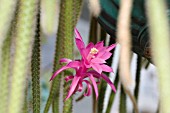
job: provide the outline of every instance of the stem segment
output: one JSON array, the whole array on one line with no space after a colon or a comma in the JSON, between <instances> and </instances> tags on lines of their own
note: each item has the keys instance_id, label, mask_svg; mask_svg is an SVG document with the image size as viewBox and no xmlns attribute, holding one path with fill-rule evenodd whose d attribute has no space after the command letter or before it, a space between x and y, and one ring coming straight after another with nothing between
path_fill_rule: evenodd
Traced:
<instances>
[{"instance_id":1,"label":"stem segment","mask_svg":"<svg viewBox=\"0 0 170 113\"><path fill-rule=\"evenodd\" d=\"M40 0L39 0L38 7L37 21L36 32L35 36L34 41L32 52L31 66L32 78L32 87L33 103L32 101L33 107L33 113L40 113Z\"/></svg>"},{"instance_id":2,"label":"stem segment","mask_svg":"<svg viewBox=\"0 0 170 113\"><path fill-rule=\"evenodd\" d=\"M28 68L29 58L30 60L31 43L33 40L34 35L35 31L35 27L37 10L37 0L20 0L18 18L17 17L16 38L16 43L14 59L14 63L12 69L12 77L11 88L9 105L8 109L8 113L20 113L23 107L22 108L24 97L24 90L25 86L26 74Z\"/></svg>"},{"instance_id":3,"label":"stem segment","mask_svg":"<svg viewBox=\"0 0 170 113\"><path fill-rule=\"evenodd\" d=\"M169 67L170 65L170 37L169 30L170 32L168 20L168 15L166 12L166 7L165 0L148 0L147 2L148 18L150 25L151 42L152 50L154 58L154 62L157 67L159 76L160 96L160 112L165 113L169 113L170 111L170 106L169 108L170 102L170 97L169 99L170 92L169 87L170 75L169 77L170 71Z\"/></svg>"}]
</instances>

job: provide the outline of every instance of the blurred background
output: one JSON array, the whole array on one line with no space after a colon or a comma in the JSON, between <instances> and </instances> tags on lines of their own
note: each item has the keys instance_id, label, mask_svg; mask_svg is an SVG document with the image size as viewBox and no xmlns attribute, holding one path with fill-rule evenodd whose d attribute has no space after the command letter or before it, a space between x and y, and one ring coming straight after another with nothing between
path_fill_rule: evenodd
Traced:
<instances>
[{"instance_id":1,"label":"blurred background","mask_svg":"<svg viewBox=\"0 0 170 113\"><path fill-rule=\"evenodd\" d=\"M164 42L169 42L164 37L170 37L162 31L169 33L169 24L165 23L168 21L167 14L170 18L169 14L170 0L147 0L122 0L122 2L119 0L48 0L17 0L13 1L9 0L0 0L0 65L0 113L160 113L170 113L170 109L168 102L169 98L167 98L170 93L168 89L169 71L168 67L169 59L169 52L170 47ZM92 95L85 97L83 95L87 87L83 87L83 92L77 92L67 101L63 101L63 99L68 90L70 83L66 83L62 74L56 77L53 81L49 81L54 72L60 68L59 59L62 57L68 56L72 59L80 59L81 57L75 43L75 39L74 28L77 28L81 35L86 45L90 42L96 43L99 41L103 40L106 46L116 43L117 45L113 52L113 56L108 60L108 64L113 68L114 73L107 73L107 75L114 84L117 90L116 94L112 91L109 85L102 81L98 86L99 90L99 97L96 101L94 90ZM128 83L127 78L121 78L122 76L118 70L121 69L120 62L122 45L119 39L119 20L122 20L118 16L123 5L131 3L131 12L129 26L127 31L130 33L129 37L130 46L132 51L128 52L130 55L129 62L130 60L130 76L131 84L124 85L123 80ZM163 37L159 44L157 44L157 48L153 48L151 45L156 39L150 39L150 37L157 37ZM154 19L166 16L160 21L155 20L153 25ZM153 32L153 28L158 29L158 32ZM156 53L163 56L156 56ZM151 49L156 52L151 53ZM123 68L129 69L125 65ZM126 11L123 15L127 15ZM161 65L161 61L165 61ZM159 112L161 108L163 112Z\"/></svg>"}]
</instances>

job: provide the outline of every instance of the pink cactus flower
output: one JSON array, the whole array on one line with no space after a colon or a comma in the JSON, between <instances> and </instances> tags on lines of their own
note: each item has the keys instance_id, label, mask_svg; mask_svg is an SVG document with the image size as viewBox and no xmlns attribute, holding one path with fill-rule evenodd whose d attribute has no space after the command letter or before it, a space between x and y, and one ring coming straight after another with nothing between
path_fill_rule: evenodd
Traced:
<instances>
[{"instance_id":1,"label":"pink cactus flower","mask_svg":"<svg viewBox=\"0 0 170 113\"><path fill-rule=\"evenodd\" d=\"M67 82L70 80L72 80L68 94L65 99L66 100L73 94L78 91L81 92L83 88L83 81L87 86L87 91L84 95L84 96L88 96L91 95L92 91L92 87L93 85L96 96L96 100L98 97L98 89L97 84L99 84L101 78L105 80L111 87L114 92L116 92L116 90L113 84L110 80L106 75L102 73L102 71L109 72L113 72L112 68L108 66L105 64L107 59L113 54L109 52L115 47L115 44L112 45L108 47L104 47L102 41L94 45L93 43L88 44L88 46L86 47L78 31L75 28L76 39L76 43L81 55L82 55L82 59L80 60L72 60L65 58L60 59L61 64L62 63L66 63L67 64L55 72L52 76L50 80L52 80L61 72L67 69L71 68L75 70L76 71L75 75L70 75L65 78L66 83Z\"/></svg>"},{"instance_id":2,"label":"pink cactus flower","mask_svg":"<svg viewBox=\"0 0 170 113\"><path fill-rule=\"evenodd\" d=\"M54 79L55 75L56 76L61 72L67 69L72 68L76 70L76 74L74 75L70 75L65 78L65 81L68 82L69 80L73 80L72 81L69 92L68 93L68 94L65 99L66 100L74 93L78 91L81 92L83 88L83 84L82 84L83 82L86 83L87 87L87 91L84 95L84 96L88 96L91 95L92 91L92 87L91 84L92 83L93 86L95 91L96 97L97 100L98 96L98 89L97 84L101 83L100 82L100 79L103 78L111 87L114 92L116 92L116 90L113 84L108 77L104 74L100 74L94 70L88 70L84 64L80 61L73 61L69 59L64 58L59 61L61 62L68 63L66 64L68 65L64 66L58 70L54 73L50 80ZM88 77L89 79L89 80L87 79ZM91 83L90 82L91 80Z\"/></svg>"},{"instance_id":3,"label":"pink cactus flower","mask_svg":"<svg viewBox=\"0 0 170 113\"><path fill-rule=\"evenodd\" d=\"M93 43L89 43L85 48L85 45L80 34L79 33L77 29L75 29L76 39L76 43L77 47L79 50L81 55L84 62L84 64L87 68L91 68L91 67L96 71L101 74L103 72L101 71L108 72L113 72L112 68L104 64L105 62L106 64L106 60L109 59L112 54L112 53L109 52L117 45L113 44L112 45L108 47L104 47L103 41L101 41L94 45Z\"/></svg>"}]
</instances>

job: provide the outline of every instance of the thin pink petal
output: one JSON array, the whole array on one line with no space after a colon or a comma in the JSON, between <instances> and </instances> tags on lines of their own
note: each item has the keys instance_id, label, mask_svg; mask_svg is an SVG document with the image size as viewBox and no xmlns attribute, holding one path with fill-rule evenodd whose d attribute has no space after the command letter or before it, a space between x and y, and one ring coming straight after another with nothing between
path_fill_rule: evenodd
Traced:
<instances>
[{"instance_id":1,"label":"thin pink petal","mask_svg":"<svg viewBox=\"0 0 170 113\"><path fill-rule=\"evenodd\" d=\"M87 88L87 92L83 95L86 96L90 96L92 92L92 89L90 84L89 81L85 80L82 81L85 82L86 82Z\"/></svg>"},{"instance_id":2,"label":"thin pink petal","mask_svg":"<svg viewBox=\"0 0 170 113\"><path fill-rule=\"evenodd\" d=\"M60 59L60 62L63 63L68 63L72 61L72 60L65 58Z\"/></svg>"},{"instance_id":3,"label":"thin pink petal","mask_svg":"<svg viewBox=\"0 0 170 113\"><path fill-rule=\"evenodd\" d=\"M107 62L103 59L99 58L95 58L90 61L93 63L105 63Z\"/></svg>"},{"instance_id":4,"label":"thin pink petal","mask_svg":"<svg viewBox=\"0 0 170 113\"><path fill-rule=\"evenodd\" d=\"M96 101L98 97L98 88L95 80L92 74L90 74L89 77L92 82L95 92L96 96Z\"/></svg>"},{"instance_id":5,"label":"thin pink petal","mask_svg":"<svg viewBox=\"0 0 170 113\"><path fill-rule=\"evenodd\" d=\"M111 87L114 92L116 92L116 88L115 87L108 77L104 74L101 74L101 76Z\"/></svg>"},{"instance_id":6,"label":"thin pink petal","mask_svg":"<svg viewBox=\"0 0 170 113\"><path fill-rule=\"evenodd\" d=\"M87 52L90 52L91 48L95 47L94 46L94 45L91 41L87 46L86 48Z\"/></svg>"},{"instance_id":7,"label":"thin pink petal","mask_svg":"<svg viewBox=\"0 0 170 113\"><path fill-rule=\"evenodd\" d=\"M102 48L104 49L101 49L98 53L96 57L100 57L104 55L106 51L106 48Z\"/></svg>"},{"instance_id":8,"label":"thin pink petal","mask_svg":"<svg viewBox=\"0 0 170 113\"><path fill-rule=\"evenodd\" d=\"M99 58L101 58L105 60L109 59L111 57L112 53L108 52L106 52Z\"/></svg>"},{"instance_id":9,"label":"thin pink petal","mask_svg":"<svg viewBox=\"0 0 170 113\"><path fill-rule=\"evenodd\" d=\"M79 50L81 54L81 49L85 48L84 42L77 38L75 39L77 47Z\"/></svg>"},{"instance_id":10,"label":"thin pink petal","mask_svg":"<svg viewBox=\"0 0 170 113\"><path fill-rule=\"evenodd\" d=\"M72 83L70 87L70 89L68 93L68 94L64 100L67 100L74 92L77 86L80 79L80 77L75 76L73 79Z\"/></svg>"},{"instance_id":11,"label":"thin pink petal","mask_svg":"<svg viewBox=\"0 0 170 113\"><path fill-rule=\"evenodd\" d=\"M78 61L72 61L73 62L69 62L67 65L68 67L77 68L82 64Z\"/></svg>"},{"instance_id":12,"label":"thin pink petal","mask_svg":"<svg viewBox=\"0 0 170 113\"><path fill-rule=\"evenodd\" d=\"M116 88L115 87L108 77L104 74L100 74L93 70L91 70L87 72L96 76L102 77L111 87L114 92L116 92Z\"/></svg>"},{"instance_id":13,"label":"thin pink petal","mask_svg":"<svg viewBox=\"0 0 170 113\"><path fill-rule=\"evenodd\" d=\"M104 48L103 44L104 45L103 41L99 41L101 42L96 43L94 47L99 50L103 49Z\"/></svg>"},{"instance_id":14,"label":"thin pink petal","mask_svg":"<svg viewBox=\"0 0 170 113\"><path fill-rule=\"evenodd\" d=\"M102 71L109 72L113 72L113 69L110 67L104 64L99 65L101 66L102 70Z\"/></svg>"},{"instance_id":15,"label":"thin pink petal","mask_svg":"<svg viewBox=\"0 0 170 113\"><path fill-rule=\"evenodd\" d=\"M69 76L68 76L64 78L67 83L68 81L73 79L74 77L75 76L71 75Z\"/></svg>"},{"instance_id":16,"label":"thin pink petal","mask_svg":"<svg viewBox=\"0 0 170 113\"><path fill-rule=\"evenodd\" d=\"M84 60L85 58L86 60L87 55L88 57L89 51L86 49L81 49L82 54L81 52L81 54Z\"/></svg>"},{"instance_id":17,"label":"thin pink petal","mask_svg":"<svg viewBox=\"0 0 170 113\"><path fill-rule=\"evenodd\" d=\"M100 74L94 70L90 70L86 73L88 74L92 74L92 75L96 77L94 78L100 79L101 75L102 74Z\"/></svg>"},{"instance_id":18,"label":"thin pink petal","mask_svg":"<svg viewBox=\"0 0 170 113\"><path fill-rule=\"evenodd\" d=\"M102 73L102 69L99 64L91 64L92 68L100 74Z\"/></svg>"},{"instance_id":19,"label":"thin pink petal","mask_svg":"<svg viewBox=\"0 0 170 113\"><path fill-rule=\"evenodd\" d=\"M76 37L77 38L83 42L83 40L78 30L75 28L74 30Z\"/></svg>"},{"instance_id":20,"label":"thin pink petal","mask_svg":"<svg viewBox=\"0 0 170 113\"><path fill-rule=\"evenodd\" d=\"M95 76L96 80L97 78L100 83L100 81L101 75L97 72L95 70L91 70L87 72L88 76L90 75L88 74L92 74L94 78Z\"/></svg>"},{"instance_id":21,"label":"thin pink petal","mask_svg":"<svg viewBox=\"0 0 170 113\"><path fill-rule=\"evenodd\" d=\"M81 92L83 88L82 81L81 84L80 82L77 90L80 92Z\"/></svg>"},{"instance_id":22,"label":"thin pink petal","mask_svg":"<svg viewBox=\"0 0 170 113\"><path fill-rule=\"evenodd\" d=\"M116 44L114 44L110 45L108 48L107 46L107 51L111 51L114 47L115 49Z\"/></svg>"},{"instance_id":23,"label":"thin pink petal","mask_svg":"<svg viewBox=\"0 0 170 113\"><path fill-rule=\"evenodd\" d=\"M71 68L72 67L64 66L58 70L54 73L50 79L50 81L54 79L59 73L67 69Z\"/></svg>"},{"instance_id":24,"label":"thin pink petal","mask_svg":"<svg viewBox=\"0 0 170 113\"><path fill-rule=\"evenodd\" d=\"M72 68L76 69L77 68L81 65L79 61L71 61L73 62L69 62L66 66L64 66L55 72L52 76L50 80L50 81L56 77L59 73L67 69Z\"/></svg>"}]
</instances>

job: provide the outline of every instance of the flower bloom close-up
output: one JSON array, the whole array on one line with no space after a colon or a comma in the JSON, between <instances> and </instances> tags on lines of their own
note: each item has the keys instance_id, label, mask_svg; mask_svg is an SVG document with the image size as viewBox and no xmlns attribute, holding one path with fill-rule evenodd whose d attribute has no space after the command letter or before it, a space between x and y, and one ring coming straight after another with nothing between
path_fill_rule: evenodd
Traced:
<instances>
[{"instance_id":1,"label":"flower bloom close-up","mask_svg":"<svg viewBox=\"0 0 170 113\"><path fill-rule=\"evenodd\" d=\"M116 90L113 84L108 77L104 74L101 72L113 72L112 68L105 64L107 59L109 59L112 54L110 51L115 47L115 44L110 45L112 46L105 47L103 41L101 41L96 44L90 43L85 47L85 45L80 34L79 33L77 29L75 29L75 34L76 36L75 41L76 39L76 44L82 57L81 60L73 60L65 58L60 59L61 64L62 63L66 63L67 64L55 72L52 76L50 80L52 80L61 72L67 69L71 68L75 70L75 75L70 75L65 78L66 83L67 82L71 80L73 80L72 81L67 97L66 96L65 100L67 99L73 94L78 91L81 92L83 88L83 82L85 83L87 87L87 92L83 95L85 96L87 96L91 95L92 91L92 87L93 85L96 96L96 100L98 97L98 89L97 84L99 84L101 78L105 80L111 87L114 92L116 92Z\"/></svg>"}]
</instances>

